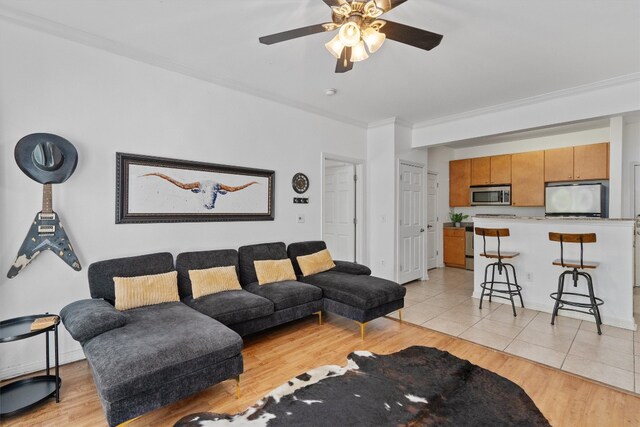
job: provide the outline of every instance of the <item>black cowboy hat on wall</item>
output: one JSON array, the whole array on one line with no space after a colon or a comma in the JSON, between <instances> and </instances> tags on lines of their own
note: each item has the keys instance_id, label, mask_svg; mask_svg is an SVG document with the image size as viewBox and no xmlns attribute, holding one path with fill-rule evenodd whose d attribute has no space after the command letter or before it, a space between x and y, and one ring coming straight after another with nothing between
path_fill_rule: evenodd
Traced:
<instances>
[{"instance_id":1,"label":"black cowboy hat on wall","mask_svg":"<svg viewBox=\"0 0 640 427\"><path fill-rule=\"evenodd\" d=\"M74 172L78 161L78 156L75 147L67 140L57 135L46 133L35 133L23 137L17 144L14 151L16 163L19 167L27 176L36 181L43 184L56 184L65 182Z\"/></svg>"}]
</instances>

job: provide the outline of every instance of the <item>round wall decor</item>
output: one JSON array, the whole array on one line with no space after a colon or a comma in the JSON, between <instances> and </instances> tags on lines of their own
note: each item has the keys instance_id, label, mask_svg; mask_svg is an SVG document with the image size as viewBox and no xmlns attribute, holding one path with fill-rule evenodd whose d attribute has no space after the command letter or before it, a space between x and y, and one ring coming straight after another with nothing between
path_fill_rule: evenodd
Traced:
<instances>
[{"instance_id":1,"label":"round wall decor","mask_svg":"<svg viewBox=\"0 0 640 427\"><path fill-rule=\"evenodd\" d=\"M295 192L299 194L303 194L308 190L309 186L309 179L305 174L301 173L297 173L293 176L292 183L292 187Z\"/></svg>"}]
</instances>

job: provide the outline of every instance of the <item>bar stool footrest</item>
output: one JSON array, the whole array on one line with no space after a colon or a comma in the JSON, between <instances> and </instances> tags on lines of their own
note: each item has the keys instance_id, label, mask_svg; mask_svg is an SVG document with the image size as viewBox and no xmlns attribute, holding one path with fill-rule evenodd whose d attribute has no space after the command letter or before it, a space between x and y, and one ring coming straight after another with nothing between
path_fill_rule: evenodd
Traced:
<instances>
[{"instance_id":1,"label":"bar stool footrest","mask_svg":"<svg viewBox=\"0 0 640 427\"><path fill-rule=\"evenodd\" d=\"M515 283L494 281L495 282L484 282L480 283L480 287L487 291L491 293L501 293L505 294L518 295L523 287ZM496 288L491 289L491 285L503 285L514 288L512 289L494 289ZM498 295L494 295L497 297L505 298Z\"/></svg>"},{"instance_id":2,"label":"bar stool footrest","mask_svg":"<svg viewBox=\"0 0 640 427\"><path fill-rule=\"evenodd\" d=\"M565 305L578 307L583 308L592 308L596 306L600 306L604 304L603 300L599 298L594 296L595 304L592 304L590 300L591 296L587 294L576 293L570 292L563 292L562 296L570 295L585 298L589 300L589 302L582 302L566 300L562 299L558 297L558 292L550 293L550 296L553 300L558 301L561 305Z\"/></svg>"}]
</instances>

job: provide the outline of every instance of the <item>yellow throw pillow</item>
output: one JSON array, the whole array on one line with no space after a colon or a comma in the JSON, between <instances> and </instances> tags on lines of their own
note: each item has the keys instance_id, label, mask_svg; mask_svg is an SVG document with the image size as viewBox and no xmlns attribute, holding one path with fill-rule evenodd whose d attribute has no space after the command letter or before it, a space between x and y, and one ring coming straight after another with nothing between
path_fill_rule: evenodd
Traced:
<instances>
[{"instance_id":1,"label":"yellow throw pillow","mask_svg":"<svg viewBox=\"0 0 640 427\"><path fill-rule=\"evenodd\" d=\"M119 310L126 310L144 306L153 305L168 302L175 302L179 301L177 282L177 271L172 271L167 273L133 277L114 277L115 291L115 308Z\"/></svg>"},{"instance_id":2,"label":"yellow throw pillow","mask_svg":"<svg viewBox=\"0 0 640 427\"><path fill-rule=\"evenodd\" d=\"M327 248L318 252L308 255L295 257L298 263L303 276L308 276L329 270L336 267Z\"/></svg>"},{"instance_id":3,"label":"yellow throw pillow","mask_svg":"<svg viewBox=\"0 0 640 427\"><path fill-rule=\"evenodd\" d=\"M254 265L259 284L262 285L289 280L296 280L296 276L291 261L288 259L282 259L280 260L262 260L254 261Z\"/></svg>"},{"instance_id":4,"label":"yellow throw pillow","mask_svg":"<svg viewBox=\"0 0 640 427\"><path fill-rule=\"evenodd\" d=\"M235 266L224 266L205 269L193 270L188 271L189 277L191 281L192 294L194 299L204 296L225 291L242 289L237 276Z\"/></svg>"}]
</instances>

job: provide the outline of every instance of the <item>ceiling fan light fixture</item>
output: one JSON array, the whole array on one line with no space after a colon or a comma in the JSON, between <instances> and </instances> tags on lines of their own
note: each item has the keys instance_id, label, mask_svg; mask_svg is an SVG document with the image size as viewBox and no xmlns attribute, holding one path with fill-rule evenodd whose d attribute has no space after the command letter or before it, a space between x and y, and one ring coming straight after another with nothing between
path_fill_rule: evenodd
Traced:
<instances>
[{"instance_id":1,"label":"ceiling fan light fixture","mask_svg":"<svg viewBox=\"0 0 640 427\"><path fill-rule=\"evenodd\" d=\"M361 40L361 31L359 25L354 22L349 21L342 25L339 31L338 35L341 41L344 46L352 47L358 44Z\"/></svg>"},{"instance_id":2,"label":"ceiling fan light fixture","mask_svg":"<svg viewBox=\"0 0 640 427\"><path fill-rule=\"evenodd\" d=\"M360 41L357 45L352 48L352 50L350 60L352 62L358 62L367 59L369 56L366 51L365 46L363 41Z\"/></svg>"},{"instance_id":3,"label":"ceiling fan light fixture","mask_svg":"<svg viewBox=\"0 0 640 427\"><path fill-rule=\"evenodd\" d=\"M344 45L341 41L339 35L336 35L332 40L325 44L325 46L330 53L337 59L339 59L343 50L345 46Z\"/></svg>"},{"instance_id":4,"label":"ceiling fan light fixture","mask_svg":"<svg viewBox=\"0 0 640 427\"><path fill-rule=\"evenodd\" d=\"M370 53L376 52L382 45L386 39L386 35L370 27L363 32L362 37L367 46Z\"/></svg>"}]
</instances>

